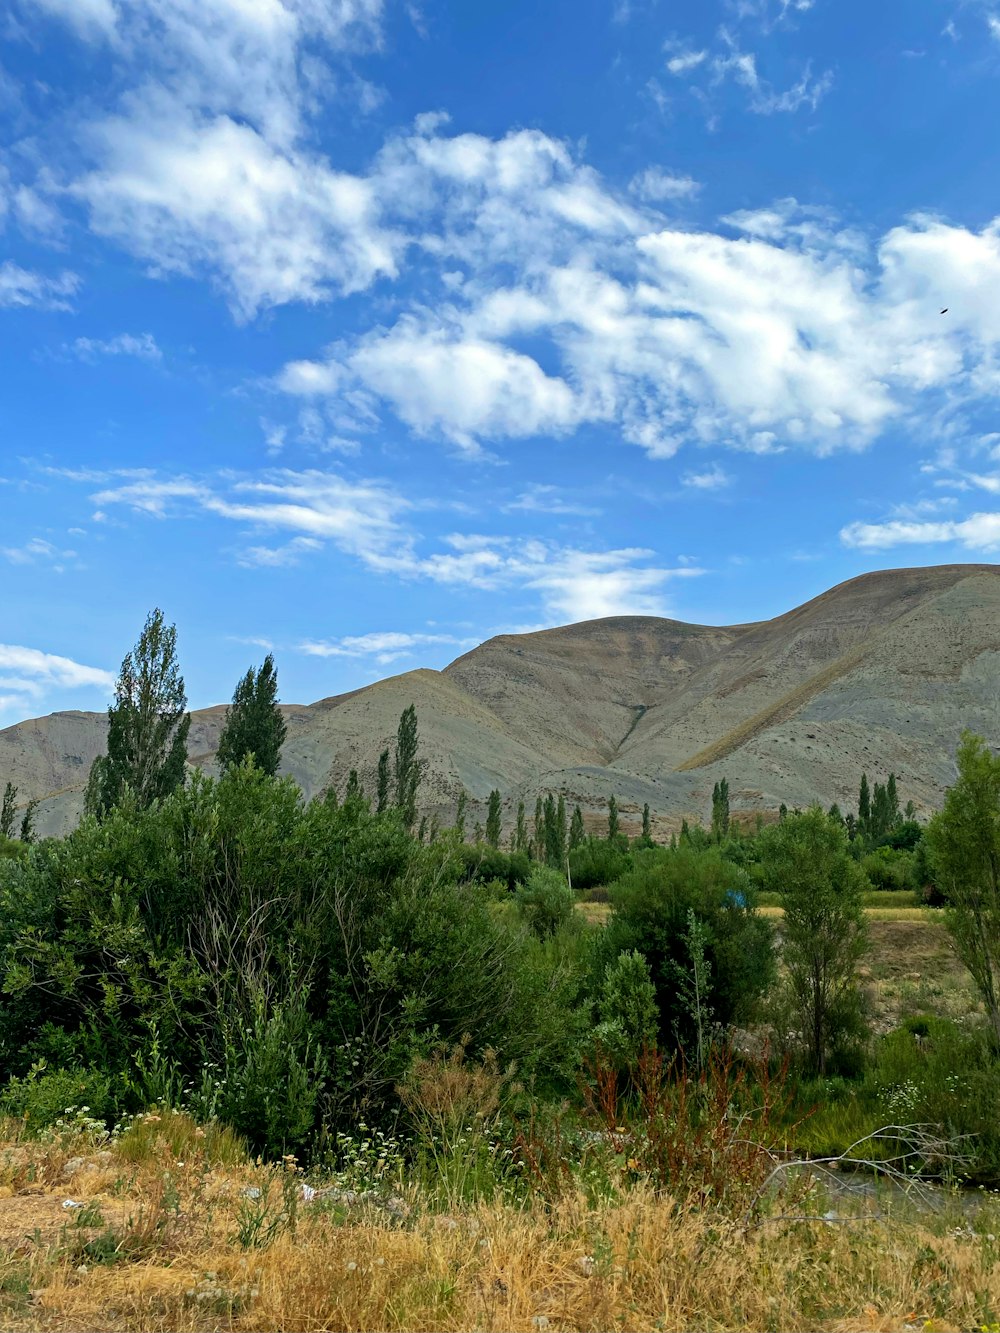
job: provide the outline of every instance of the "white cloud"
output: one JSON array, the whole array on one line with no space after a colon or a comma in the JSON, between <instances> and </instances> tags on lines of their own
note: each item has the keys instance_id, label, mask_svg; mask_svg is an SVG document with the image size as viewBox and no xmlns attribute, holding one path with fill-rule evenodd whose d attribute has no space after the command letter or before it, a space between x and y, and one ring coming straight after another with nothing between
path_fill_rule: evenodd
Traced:
<instances>
[{"instance_id":1,"label":"white cloud","mask_svg":"<svg viewBox=\"0 0 1000 1333\"><path fill-rule=\"evenodd\" d=\"M446 645L464 647L473 646L479 641L474 638L459 638L453 635L442 634L383 631L329 641L309 640L299 645L299 651L307 655L328 658L332 657L355 658L374 657L378 664L385 665L404 657L412 656L416 649L431 646Z\"/></svg>"},{"instance_id":2,"label":"white cloud","mask_svg":"<svg viewBox=\"0 0 1000 1333\"><path fill-rule=\"evenodd\" d=\"M681 479L683 486L699 490L710 491L724 488L731 484L733 478L717 463L713 463L711 467L702 472L690 471L683 474Z\"/></svg>"},{"instance_id":3,"label":"white cloud","mask_svg":"<svg viewBox=\"0 0 1000 1333\"><path fill-rule=\"evenodd\" d=\"M66 563L76 559L76 552L72 550L61 550L45 539L34 537L19 547L0 547L0 555L13 564L22 565L38 563L50 563L57 572L61 572Z\"/></svg>"},{"instance_id":4,"label":"white cloud","mask_svg":"<svg viewBox=\"0 0 1000 1333\"><path fill-rule=\"evenodd\" d=\"M989 33L994 40L1000 42L1000 17L991 14L987 16L987 25Z\"/></svg>"},{"instance_id":5,"label":"white cloud","mask_svg":"<svg viewBox=\"0 0 1000 1333\"><path fill-rule=\"evenodd\" d=\"M7 670L14 669L24 676L43 684L51 684L73 688L86 687L113 688L116 676L105 670L80 664L68 658L21 646L0 644L0 668Z\"/></svg>"},{"instance_id":6,"label":"white cloud","mask_svg":"<svg viewBox=\"0 0 1000 1333\"><path fill-rule=\"evenodd\" d=\"M480 436L492 439L567 432L582 419L575 394L564 380L546 375L532 358L501 345L476 338L450 338L442 331L428 333L404 321L390 335L364 343L350 359L350 366L366 385L392 404L398 415L420 435L438 429L461 447L475 451Z\"/></svg>"},{"instance_id":7,"label":"white cloud","mask_svg":"<svg viewBox=\"0 0 1000 1333\"><path fill-rule=\"evenodd\" d=\"M239 317L250 318L259 308L295 301L315 301L365 288L378 276L395 274L397 241L378 225L371 183L353 175L332 170L323 160L305 153L275 149L251 127L222 116L207 120L169 115L156 117L155 111L134 118L114 117L93 130L102 166L77 182L72 191L89 205L93 230L116 240L159 273L214 273Z\"/></svg>"},{"instance_id":8,"label":"white cloud","mask_svg":"<svg viewBox=\"0 0 1000 1333\"><path fill-rule=\"evenodd\" d=\"M9 260L0 264L0 307L32 307L51 310L67 310L72 309L70 299L79 289L79 278L74 273L66 271L54 276L50 276L26 270Z\"/></svg>"},{"instance_id":9,"label":"white cloud","mask_svg":"<svg viewBox=\"0 0 1000 1333\"><path fill-rule=\"evenodd\" d=\"M113 0L30 0L37 8L51 16L67 22L77 30L79 34L88 39L113 33L117 20L117 11Z\"/></svg>"},{"instance_id":10,"label":"white cloud","mask_svg":"<svg viewBox=\"0 0 1000 1333\"><path fill-rule=\"evenodd\" d=\"M788 88L779 91L759 74L755 53L740 51L730 40L730 52L716 57L711 61L714 78L718 83L730 78L749 92L749 109L756 114L795 113L805 106L814 111L833 85L833 71L827 70L817 77L813 77L811 63L807 61L797 82Z\"/></svg>"},{"instance_id":11,"label":"white cloud","mask_svg":"<svg viewBox=\"0 0 1000 1333\"><path fill-rule=\"evenodd\" d=\"M92 361L102 356L127 356L150 361L161 361L162 353L152 334L146 333L135 335L125 333L104 340L80 337L68 344L66 350L83 360Z\"/></svg>"},{"instance_id":12,"label":"white cloud","mask_svg":"<svg viewBox=\"0 0 1000 1333\"><path fill-rule=\"evenodd\" d=\"M861 549L880 550L908 544L930 545L955 542L968 550L987 553L1000 550L1000 513L979 512L961 520L920 522L900 520L893 520L879 524L853 523L841 530L840 537L845 545Z\"/></svg>"},{"instance_id":13,"label":"white cloud","mask_svg":"<svg viewBox=\"0 0 1000 1333\"><path fill-rule=\"evenodd\" d=\"M659 167L653 166L645 169L633 177L629 184L630 191L645 201L656 203L675 201L693 197L701 188L700 182L689 176L670 173Z\"/></svg>"},{"instance_id":14,"label":"white cloud","mask_svg":"<svg viewBox=\"0 0 1000 1333\"><path fill-rule=\"evenodd\" d=\"M251 566L283 567L331 543L375 573L403 580L426 580L447 587L536 592L549 619L593 618L602 615L663 614L668 610L663 591L671 580L700 576L704 571L686 562L670 568L656 563L654 553L643 549L586 550L539 539L453 534L443 539L435 551L405 526L402 517L413 506L383 482L350 482L334 473L277 471L255 480L218 479L216 483L151 478L102 491L93 498L105 508L117 505L159 519L209 514L255 528L290 534L290 541L278 547L251 545L239 549L238 562Z\"/></svg>"},{"instance_id":15,"label":"white cloud","mask_svg":"<svg viewBox=\"0 0 1000 1333\"><path fill-rule=\"evenodd\" d=\"M514 500L502 506L504 512L522 511L562 515L595 515L601 513L598 509L580 504L565 498L562 492L557 487L550 485L532 484Z\"/></svg>"},{"instance_id":16,"label":"white cloud","mask_svg":"<svg viewBox=\"0 0 1000 1333\"><path fill-rule=\"evenodd\" d=\"M708 57L707 49L683 51L668 58L666 62L666 68L668 72L676 76L685 76L691 73L704 63Z\"/></svg>"}]
</instances>

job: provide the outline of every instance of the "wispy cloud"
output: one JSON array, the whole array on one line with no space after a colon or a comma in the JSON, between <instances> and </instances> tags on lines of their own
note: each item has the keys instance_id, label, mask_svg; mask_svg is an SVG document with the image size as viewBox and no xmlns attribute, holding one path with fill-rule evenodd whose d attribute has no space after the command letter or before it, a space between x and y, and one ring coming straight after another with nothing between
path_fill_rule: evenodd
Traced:
<instances>
[{"instance_id":1,"label":"wispy cloud","mask_svg":"<svg viewBox=\"0 0 1000 1333\"><path fill-rule=\"evenodd\" d=\"M645 169L633 177L629 184L630 191L645 201L655 203L672 202L692 198L701 190L701 183L690 176L671 173L659 167L653 166Z\"/></svg>"},{"instance_id":2,"label":"wispy cloud","mask_svg":"<svg viewBox=\"0 0 1000 1333\"><path fill-rule=\"evenodd\" d=\"M125 333L106 339L99 339L80 337L65 345L65 350L84 361L95 361L101 357L130 357L150 361L161 361L162 353L153 335L149 332L136 335Z\"/></svg>"},{"instance_id":3,"label":"wispy cloud","mask_svg":"<svg viewBox=\"0 0 1000 1333\"><path fill-rule=\"evenodd\" d=\"M349 636L336 640L307 640L299 645L299 651L307 655L328 658L373 658L379 665L386 665L404 657L412 656L419 648L440 646L471 647L480 641L475 638L461 638L448 634L417 632L382 631L358 636Z\"/></svg>"},{"instance_id":4,"label":"wispy cloud","mask_svg":"<svg viewBox=\"0 0 1000 1333\"><path fill-rule=\"evenodd\" d=\"M17 547L6 546L0 548L0 555L12 564L21 565L40 563L50 564L56 572L62 572L66 565L76 559L77 553L70 549L61 549L44 539L36 537Z\"/></svg>"},{"instance_id":5,"label":"wispy cloud","mask_svg":"<svg viewBox=\"0 0 1000 1333\"><path fill-rule=\"evenodd\" d=\"M68 310L72 308L71 299L79 289L80 281L76 274L68 271L55 275L48 275L24 269L11 261L5 261L0 266L0 307L30 307L53 310Z\"/></svg>"}]
</instances>

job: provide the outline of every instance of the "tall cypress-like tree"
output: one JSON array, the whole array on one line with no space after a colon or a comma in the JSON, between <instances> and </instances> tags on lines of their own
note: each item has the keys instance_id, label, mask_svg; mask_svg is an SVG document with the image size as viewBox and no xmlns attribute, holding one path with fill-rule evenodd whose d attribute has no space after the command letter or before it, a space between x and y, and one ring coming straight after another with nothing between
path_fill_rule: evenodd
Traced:
<instances>
[{"instance_id":1,"label":"tall cypress-like tree","mask_svg":"<svg viewBox=\"0 0 1000 1333\"><path fill-rule=\"evenodd\" d=\"M411 829L416 820L416 800L421 774L421 765L417 755L419 740L417 718L415 705L411 704L401 714L397 734L394 768L395 790L395 805L401 815L406 828Z\"/></svg>"},{"instance_id":2,"label":"tall cypress-like tree","mask_svg":"<svg viewBox=\"0 0 1000 1333\"><path fill-rule=\"evenodd\" d=\"M714 785L712 800L712 833L716 841L720 841L728 835L730 820L729 787L728 780L724 778Z\"/></svg>"},{"instance_id":3,"label":"tall cypress-like tree","mask_svg":"<svg viewBox=\"0 0 1000 1333\"><path fill-rule=\"evenodd\" d=\"M457 803L455 822L454 826L460 839L464 841L465 835L465 819L467 804L467 794L464 788L460 792Z\"/></svg>"},{"instance_id":4,"label":"tall cypress-like tree","mask_svg":"<svg viewBox=\"0 0 1000 1333\"><path fill-rule=\"evenodd\" d=\"M858 824L861 831L865 834L871 815L871 798L867 774L863 772L860 783L858 805Z\"/></svg>"},{"instance_id":5,"label":"tall cypress-like tree","mask_svg":"<svg viewBox=\"0 0 1000 1333\"><path fill-rule=\"evenodd\" d=\"M518 804L514 834L514 842L513 851L520 853L527 853L529 845L529 838L524 801L520 800Z\"/></svg>"},{"instance_id":6,"label":"tall cypress-like tree","mask_svg":"<svg viewBox=\"0 0 1000 1333\"><path fill-rule=\"evenodd\" d=\"M568 830L565 800L564 795L560 793L557 803L556 818L556 834L559 850L559 867L563 866L566 858Z\"/></svg>"},{"instance_id":7,"label":"tall cypress-like tree","mask_svg":"<svg viewBox=\"0 0 1000 1333\"><path fill-rule=\"evenodd\" d=\"M485 840L488 845L495 848L499 848L502 828L501 799L499 790L495 789L490 792L485 830Z\"/></svg>"},{"instance_id":8,"label":"tall cypress-like tree","mask_svg":"<svg viewBox=\"0 0 1000 1333\"><path fill-rule=\"evenodd\" d=\"M886 790L887 810L890 829L895 828L901 820L896 778L894 773L890 773L888 779Z\"/></svg>"},{"instance_id":9,"label":"tall cypress-like tree","mask_svg":"<svg viewBox=\"0 0 1000 1333\"><path fill-rule=\"evenodd\" d=\"M33 843L35 836L35 816L38 803L38 799L32 798L27 803L20 828L20 840L26 844Z\"/></svg>"},{"instance_id":10,"label":"tall cypress-like tree","mask_svg":"<svg viewBox=\"0 0 1000 1333\"><path fill-rule=\"evenodd\" d=\"M273 656L269 653L259 669L250 668L236 687L220 738L217 757L223 771L242 762L251 753L257 767L270 776L276 774L287 729L277 701L277 677Z\"/></svg>"},{"instance_id":11,"label":"tall cypress-like tree","mask_svg":"<svg viewBox=\"0 0 1000 1333\"><path fill-rule=\"evenodd\" d=\"M620 828L618 808L616 797L612 794L609 800L608 815L608 832L607 836L609 841L615 840L618 836L620 832Z\"/></svg>"},{"instance_id":12,"label":"tall cypress-like tree","mask_svg":"<svg viewBox=\"0 0 1000 1333\"><path fill-rule=\"evenodd\" d=\"M381 753L378 760L377 781L376 812L380 814L384 813L388 807L390 782L389 752L387 747Z\"/></svg>"},{"instance_id":13,"label":"tall cypress-like tree","mask_svg":"<svg viewBox=\"0 0 1000 1333\"><path fill-rule=\"evenodd\" d=\"M538 861L545 861L545 834L542 796L539 794L536 800L534 816L534 834L532 850L532 857Z\"/></svg>"},{"instance_id":14,"label":"tall cypress-like tree","mask_svg":"<svg viewBox=\"0 0 1000 1333\"><path fill-rule=\"evenodd\" d=\"M124 658L117 683L114 702L108 710L107 753L93 761L85 798L85 810L100 817L120 803L127 791L140 809L169 794L184 782L188 732L190 725L185 688L176 657L176 627L166 625L162 611L157 607L147 618L136 648Z\"/></svg>"},{"instance_id":15,"label":"tall cypress-like tree","mask_svg":"<svg viewBox=\"0 0 1000 1333\"><path fill-rule=\"evenodd\" d=\"M644 842L649 843L652 841L651 834L651 817L649 804L645 803L643 808L642 819L642 828L641 835Z\"/></svg>"},{"instance_id":16,"label":"tall cypress-like tree","mask_svg":"<svg viewBox=\"0 0 1000 1333\"><path fill-rule=\"evenodd\" d=\"M17 789L12 782L8 780L5 785L0 812L0 837L9 839L13 837L14 831Z\"/></svg>"},{"instance_id":17,"label":"tall cypress-like tree","mask_svg":"<svg viewBox=\"0 0 1000 1333\"><path fill-rule=\"evenodd\" d=\"M581 807L577 804L574 808L570 823L569 832L569 849L572 850L581 844L585 838L585 832Z\"/></svg>"}]
</instances>

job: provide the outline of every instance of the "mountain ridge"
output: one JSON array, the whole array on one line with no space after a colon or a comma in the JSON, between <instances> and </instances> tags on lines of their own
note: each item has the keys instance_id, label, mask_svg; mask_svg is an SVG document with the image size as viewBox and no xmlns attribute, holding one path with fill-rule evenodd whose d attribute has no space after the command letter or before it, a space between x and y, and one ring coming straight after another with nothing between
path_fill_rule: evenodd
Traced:
<instances>
[{"instance_id":1,"label":"mountain ridge","mask_svg":"<svg viewBox=\"0 0 1000 1333\"><path fill-rule=\"evenodd\" d=\"M422 667L307 705L282 705L289 728L281 765L311 797L332 783L341 788L352 766L371 789L379 751L393 739L400 711L416 704L427 771L420 798L425 808L447 820L463 787L476 813L493 786L502 790L508 821L518 798L532 803L538 790L559 789L596 819L613 791L627 817L649 802L657 829L672 827L682 816L704 817L714 781L728 776L734 810L851 800L863 767L876 777L895 770L901 794L925 810L934 807L950 779L952 756L963 725L995 735L1000 729L1000 565L967 564L875 571L841 583L772 619L715 627L656 617L610 617L486 640L439 671ZM69 709L0 730L0 780L14 780L22 800L39 799L39 831L62 833L78 819L90 763L103 749L107 715ZM225 705L193 711L189 748L192 765L212 771Z\"/></svg>"}]
</instances>

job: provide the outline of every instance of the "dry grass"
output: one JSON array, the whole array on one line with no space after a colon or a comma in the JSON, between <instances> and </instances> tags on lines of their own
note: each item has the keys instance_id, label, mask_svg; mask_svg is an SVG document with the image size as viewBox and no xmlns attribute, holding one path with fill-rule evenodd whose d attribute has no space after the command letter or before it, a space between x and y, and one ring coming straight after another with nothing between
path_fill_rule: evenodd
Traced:
<instances>
[{"instance_id":1,"label":"dry grass","mask_svg":"<svg viewBox=\"0 0 1000 1333\"><path fill-rule=\"evenodd\" d=\"M145 1123L140 1138L110 1145L102 1158L84 1141L49 1144L9 1142L0 1209L0 1330L169 1330L484 1329L782 1329L875 1330L968 1329L995 1319L1000 1311L1000 1278L996 1243L965 1228L940 1234L901 1222L867 1220L854 1226L780 1221L747 1231L720 1213L684 1209L640 1182L608 1202L591 1202L575 1191L547 1206L482 1205L447 1216L424 1210L413 1195L407 1216L396 1220L376 1208L334 1209L321 1202L295 1204L301 1185L296 1173L234 1159L232 1142L219 1153L185 1116ZM245 1249L236 1238L247 1229L249 1188L273 1196L272 1242ZM66 1196L85 1202L87 1211L61 1209ZM74 1156L70 1180L58 1179Z\"/></svg>"}]
</instances>

